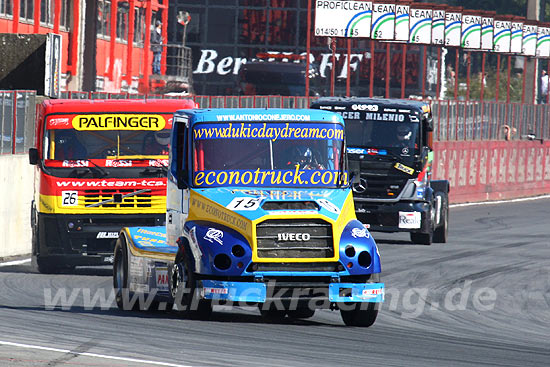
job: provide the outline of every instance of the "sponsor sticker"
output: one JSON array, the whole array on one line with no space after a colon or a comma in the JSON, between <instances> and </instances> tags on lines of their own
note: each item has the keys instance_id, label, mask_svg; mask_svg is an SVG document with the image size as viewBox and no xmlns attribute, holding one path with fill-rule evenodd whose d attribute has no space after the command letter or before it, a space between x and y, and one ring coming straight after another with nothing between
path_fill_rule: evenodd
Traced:
<instances>
[{"instance_id":1,"label":"sponsor sticker","mask_svg":"<svg viewBox=\"0 0 550 367\"><path fill-rule=\"evenodd\" d=\"M76 115L72 120L72 124L73 128L80 131L121 130L137 130L156 131L164 129L166 125L166 121L164 117L160 115L138 114L99 114L97 115Z\"/></svg>"},{"instance_id":2,"label":"sponsor sticker","mask_svg":"<svg viewBox=\"0 0 550 367\"><path fill-rule=\"evenodd\" d=\"M417 229L421 227L421 213L419 212L401 212L400 210L399 215L399 228L410 229Z\"/></svg>"},{"instance_id":3,"label":"sponsor sticker","mask_svg":"<svg viewBox=\"0 0 550 367\"><path fill-rule=\"evenodd\" d=\"M214 241L222 245L223 245L223 240L222 242L223 236L223 232L220 230L213 228L209 228L204 238L206 240L213 244Z\"/></svg>"},{"instance_id":4,"label":"sponsor sticker","mask_svg":"<svg viewBox=\"0 0 550 367\"><path fill-rule=\"evenodd\" d=\"M207 294L228 294L228 289L226 288L217 288L207 287L205 289L204 287L204 292L205 296Z\"/></svg>"},{"instance_id":5,"label":"sponsor sticker","mask_svg":"<svg viewBox=\"0 0 550 367\"><path fill-rule=\"evenodd\" d=\"M115 160L107 159L105 162L105 166L108 167L132 167L132 160Z\"/></svg>"},{"instance_id":6,"label":"sponsor sticker","mask_svg":"<svg viewBox=\"0 0 550 367\"><path fill-rule=\"evenodd\" d=\"M317 201L321 206L322 207L330 212L334 213L335 214L340 214L340 208L339 208L334 204L328 200L326 199L317 199Z\"/></svg>"},{"instance_id":7,"label":"sponsor sticker","mask_svg":"<svg viewBox=\"0 0 550 367\"><path fill-rule=\"evenodd\" d=\"M97 233L96 239L115 239L119 238L119 232L110 232L102 231Z\"/></svg>"},{"instance_id":8,"label":"sponsor sticker","mask_svg":"<svg viewBox=\"0 0 550 367\"><path fill-rule=\"evenodd\" d=\"M369 238L370 236L366 228L353 228L351 232L352 237L357 238Z\"/></svg>"},{"instance_id":9,"label":"sponsor sticker","mask_svg":"<svg viewBox=\"0 0 550 367\"><path fill-rule=\"evenodd\" d=\"M398 162L398 163L395 164L394 167L395 168L410 175L413 175L415 171L414 169L403 164Z\"/></svg>"},{"instance_id":10,"label":"sponsor sticker","mask_svg":"<svg viewBox=\"0 0 550 367\"><path fill-rule=\"evenodd\" d=\"M375 298L383 294L383 289L363 289L362 291L361 298L367 299L374 298Z\"/></svg>"},{"instance_id":11,"label":"sponsor sticker","mask_svg":"<svg viewBox=\"0 0 550 367\"><path fill-rule=\"evenodd\" d=\"M64 160L62 163L62 167L67 167L71 168L78 167L89 167L89 161L87 160Z\"/></svg>"},{"instance_id":12,"label":"sponsor sticker","mask_svg":"<svg viewBox=\"0 0 550 367\"><path fill-rule=\"evenodd\" d=\"M164 291L168 291L168 272L167 268L163 267L165 268L157 268L156 271L156 286L158 290Z\"/></svg>"}]
</instances>

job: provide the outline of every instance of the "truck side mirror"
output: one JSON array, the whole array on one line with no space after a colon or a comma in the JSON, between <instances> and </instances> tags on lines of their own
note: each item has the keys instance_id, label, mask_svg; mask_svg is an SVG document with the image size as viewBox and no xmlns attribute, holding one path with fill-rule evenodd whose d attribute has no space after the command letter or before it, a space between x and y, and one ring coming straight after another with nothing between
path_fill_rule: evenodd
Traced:
<instances>
[{"instance_id":1,"label":"truck side mirror","mask_svg":"<svg viewBox=\"0 0 550 367\"><path fill-rule=\"evenodd\" d=\"M433 122L433 118L430 114L430 116L424 119L424 127L427 132L432 132L434 128Z\"/></svg>"},{"instance_id":2,"label":"truck side mirror","mask_svg":"<svg viewBox=\"0 0 550 367\"><path fill-rule=\"evenodd\" d=\"M39 161L39 158L38 149L34 148L30 148L29 151L29 163L32 165L37 165Z\"/></svg>"},{"instance_id":3,"label":"truck side mirror","mask_svg":"<svg viewBox=\"0 0 550 367\"><path fill-rule=\"evenodd\" d=\"M178 189L187 189L189 186L187 182L187 177L188 175L186 170L180 170L182 171L178 171L177 178L177 185Z\"/></svg>"}]
</instances>

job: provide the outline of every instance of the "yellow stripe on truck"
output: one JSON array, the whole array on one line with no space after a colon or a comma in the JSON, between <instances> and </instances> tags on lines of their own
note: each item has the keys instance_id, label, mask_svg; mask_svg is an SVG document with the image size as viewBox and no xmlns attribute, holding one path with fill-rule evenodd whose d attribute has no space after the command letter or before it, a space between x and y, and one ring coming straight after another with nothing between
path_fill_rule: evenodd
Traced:
<instances>
[{"instance_id":1,"label":"yellow stripe on truck","mask_svg":"<svg viewBox=\"0 0 550 367\"><path fill-rule=\"evenodd\" d=\"M102 205L91 207L86 207L84 195L78 195L77 202L73 204L64 196L44 195L40 194L39 199L38 212L48 214L90 214L94 213L101 214L166 214L166 196L162 195L158 196L151 196L147 198L149 203L150 198L150 206L140 206L139 202L135 202L136 197L128 197L132 202L124 201L121 203L109 203L106 205L116 205L113 207ZM120 205L133 205L130 207L125 207Z\"/></svg>"}]
</instances>

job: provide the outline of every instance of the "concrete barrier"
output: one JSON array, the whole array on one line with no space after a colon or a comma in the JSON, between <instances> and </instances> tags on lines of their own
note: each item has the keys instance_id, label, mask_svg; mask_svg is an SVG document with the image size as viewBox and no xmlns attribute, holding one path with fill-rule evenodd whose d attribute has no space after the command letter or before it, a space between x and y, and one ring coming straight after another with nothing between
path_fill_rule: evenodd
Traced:
<instances>
[{"instance_id":1,"label":"concrete barrier","mask_svg":"<svg viewBox=\"0 0 550 367\"><path fill-rule=\"evenodd\" d=\"M0 191L1 195L0 204L0 258L12 256L31 254L30 208L33 195L34 173L34 167L28 164L28 155L2 155L0 158Z\"/></svg>"}]
</instances>

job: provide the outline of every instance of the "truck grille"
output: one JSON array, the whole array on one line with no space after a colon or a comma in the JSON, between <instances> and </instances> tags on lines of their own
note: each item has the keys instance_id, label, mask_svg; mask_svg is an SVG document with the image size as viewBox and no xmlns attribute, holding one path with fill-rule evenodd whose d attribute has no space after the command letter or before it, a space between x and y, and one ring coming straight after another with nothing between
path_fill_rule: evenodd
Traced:
<instances>
[{"instance_id":1,"label":"truck grille","mask_svg":"<svg viewBox=\"0 0 550 367\"><path fill-rule=\"evenodd\" d=\"M260 258L330 258L334 256L332 229L331 224L323 220L319 219L298 220L294 219L271 219L260 223L256 226L257 232L257 256Z\"/></svg>"},{"instance_id":2,"label":"truck grille","mask_svg":"<svg viewBox=\"0 0 550 367\"><path fill-rule=\"evenodd\" d=\"M393 199L397 198L403 189L407 182L412 176L406 177L406 174L400 172L393 168L394 162L377 162L361 161L361 178L365 179L367 183L366 190L363 192L358 192L354 191L354 196L377 199Z\"/></svg>"},{"instance_id":3,"label":"truck grille","mask_svg":"<svg viewBox=\"0 0 550 367\"><path fill-rule=\"evenodd\" d=\"M148 208L152 207L151 192L149 191L142 193L136 195L122 198L122 202L111 202L100 205L100 207L107 208ZM135 192L136 190L101 189L97 190L85 190L84 195L84 206L97 204L106 200L111 200L115 199L115 196L123 196Z\"/></svg>"}]
</instances>

